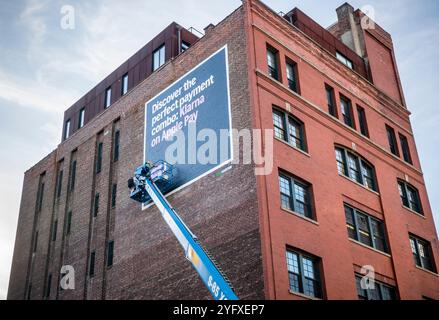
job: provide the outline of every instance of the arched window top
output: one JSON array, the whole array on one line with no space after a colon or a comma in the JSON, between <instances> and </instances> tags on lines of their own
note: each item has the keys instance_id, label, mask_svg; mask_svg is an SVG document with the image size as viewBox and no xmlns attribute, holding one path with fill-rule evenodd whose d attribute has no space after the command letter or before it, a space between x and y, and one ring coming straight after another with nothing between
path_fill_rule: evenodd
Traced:
<instances>
[{"instance_id":1,"label":"arched window top","mask_svg":"<svg viewBox=\"0 0 439 320\"><path fill-rule=\"evenodd\" d=\"M273 104L273 120L274 134L276 138L282 140L286 142L294 147L306 152L307 148L305 136L305 129L303 121L294 116L278 107Z\"/></svg>"},{"instance_id":2,"label":"arched window top","mask_svg":"<svg viewBox=\"0 0 439 320\"><path fill-rule=\"evenodd\" d=\"M367 160L356 152L350 149L339 145L335 145L335 150L338 173L349 178L354 181L374 191L378 191L374 166Z\"/></svg>"}]
</instances>

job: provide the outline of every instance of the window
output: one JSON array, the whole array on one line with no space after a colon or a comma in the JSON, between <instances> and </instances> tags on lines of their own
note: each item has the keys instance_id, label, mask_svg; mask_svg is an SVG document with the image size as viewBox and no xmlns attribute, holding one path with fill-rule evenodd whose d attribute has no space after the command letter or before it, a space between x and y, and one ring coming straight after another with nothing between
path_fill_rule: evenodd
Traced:
<instances>
[{"instance_id":1,"label":"window","mask_svg":"<svg viewBox=\"0 0 439 320\"><path fill-rule=\"evenodd\" d=\"M165 62L165 45L163 44L162 46L153 52L153 71L154 71L161 67Z\"/></svg>"},{"instance_id":2,"label":"window","mask_svg":"<svg viewBox=\"0 0 439 320\"><path fill-rule=\"evenodd\" d=\"M409 208L414 211L420 214L423 214L422 207L420 200L419 193L417 189L411 185L403 181L399 180L398 181L398 187L402 203L405 207Z\"/></svg>"},{"instance_id":3,"label":"window","mask_svg":"<svg viewBox=\"0 0 439 320\"><path fill-rule=\"evenodd\" d=\"M45 297L48 298L50 297L51 289L52 279L52 275L51 272L48 276L48 278L46 288L46 292Z\"/></svg>"},{"instance_id":4,"label":"window","mask_svg":"<svg viewBox=\"0 0 439 320\"><path fill-rule=\"evenodd\" d=\"M306 151L305 135L304 130L304 125L302 122L286 113L276 109L273 109L273 119L274 133L276 138L283 140L291 145L296 148Z\"/></svg>"},{"instance_id":5,"label":"window","mask_svg":"<svg viewBox=\"0 0 439 320\"><path fill-rule=\"evenodd\" d=\"M95 272L95 251L92 251L90 255L89 270L89 276L92 277L94 276Z\"/></svg>"},{"instance_id":6,"label":"window","mask_svg":"<svg viewBox=\"0 0 439 320\"><path fill-rule=\"evenodd\" d=\"M361 300L396 300L396 291L394 287L385 284L371 279L369 281L370 286L374 283L374 288L363 288L361 283L364 276L355 274L355 276L358 298Z\"/></svg>"},{"instance_id":7,"label":"window","mask_svg":"<svg viewBox=\"0 0 439 320\"><path fill-rule=\"evenodd\" d=\"M109 241L108 244L107 261L107 267L111 267L113 264L114 245L114 241Z\"/></svg>"},{"instance_id":8,"label":"window","mask_svg":"<svg viewBox=\"0 0 439 320\"><path fill-rule=\"evenodd\" d=\"M273 119L274 131L275 137L276 137L282 140L286 140L285 128L284 123L284 117L283 113L277 110L273 110Z\"/></svg>"},{"instance_id":9,"label":"window","mask_svg":"<svg viewBox=\"0 0 439 320\"><path fill-rule=\"evenodd\" d=\"M32 285L33 284L29 284L27 291L27 298L25 299L29 300L31 299Z\"/></svg>"},{"instance_id":10,"label":"window","mask_svg":"<svg viewBox=\"0 0 439 320\"><path fill-rule=\"evenodd\" d=\"M319 265L319 259L303 254L289 250L286 250L286 256L290 290L297 293L301 293L311 297L322 298L321 283Z\"/></svg>"},{"instance_id":11,"label":"window","mask_svg":"<svg viewBox=\"0 0 439 320\"><path fill-rule=\"evenodd\" d=\"M190 44L184 41L182 41L181 44L181 52L183 52L187 50L190 46Z\"/></svg>"},{"instance_id":12,"label":"window","mask_svg":"<svg viewBox=\"0 0 439 320\"><path fill-rule=\"evenodd\" d=\"M337 113L337 109L336 107L334 90L333 88L327 85L325 85L326 95L327 99L328 109L329 114L337 118L338 117Z\"/></svg>"},{"instance_id":13,"label":"window","mask_svg":"<svg viewBox=\"0 0 439 320\"><path fill-rule=\"evenodd\" d=\"M117 162L119 158L119 154L120 140L120 131L118 130L116 131L115 132L114 141L114 145L113 158L114 162Z\"/></svg>"},{"instance_id":14,"label":"window","mask_svg":"<svg viewBox=\"0 0 439 320\"><path fill-rule=\"evenodd\" d=\"M111 87L108 87L105 92L105 108L108 108L111 104L111 95L112 97Z\"/></svg>"},{"instance_id":15,"label":"window","mask_svg":"<svg viewBox=\"0 0 439 320\"><path fill-rule=\"evenodd\" d=\"M343 120L345 124L353 128L355 128L352 112L352 108L351 101L347 98L343 96L340 97L340 98L342 117L343 115Z\"/></svg>"},{"instance_id":16,"label":"window","mask_svg":"<svg viewBox=\"0 0 439 320\"><path fill-rule=\"evenodd\" d=\"M369 137L369 135L366 117L365 110L361 106L357 106L357 110L358 116L359 121L360 131L363 136Z\"/></svg>"},{"instance_id":17,"label":"window","mask_svg":"<svg viewBox=\"0 0 439 320\"><path fill-rule=\"evenodd\" d=\"M279 74L278 59L278 54L276 50L270 47L267 47L267 58L268 72L269 76L277 80L280 80Z\"/></svg>"},{"instance_id":18,"label":"window","mask_svg":"<svg viewBox=\"0 0 439 320\"><path fill-rule=\"evenodd\" d=\"M345 204L344 206L346 221L347 229L349 238L353 239L378 250L384 252L388 252L388 248L384 231L384 223L381 221L371 216L364 213L357 209Z\"/></svg>"},{"instance_id":19,"label":"window","mask_svg":"<svg viewBox=\"0 0 439 320\"><path fill-rule=\"evenodd\" d=\"M55 220L53 225L52 228L52 241L56 241L57 233L58 224L58 220Z\"/></svg>"},{"instance_id":20,"label":"window","mask_svg":"<svg viewBox=\"0 0 439 320\"><path fill-rule=\"evenodd\" d=\"M406 137L404 135L400 134L399 135L400 141L403 157L404 161L410 164L413 164L410 152L408 141Z\"/></svg>"},{"instance_id":21,"label":"window","mask_svg":"<svg viewBox=\"0 0 439 320\"><path fill-rule=\"evenodd\" d=\"M311 188L309 184L299 181L296 179L285 174L279 174L279 184L281 200L281 204L282 208L288 209L308 218L313 219L313 214L311 204Z\"/></svg>"},{"instance_id":22,"label":"window","mask_svg":"<svg viewBox=\"0 0 439 320\"><path fill-rule=\"evenodd\" d=\"M128 89L128 82L129 78L128 77L128 73L124 74L126 75L123 75L121 83L121 96L125 95L127 93Z\"/></svg>"},{"instance_id":23,"label":"window","mask_svg":"<svg viewBox=\"0 0 439 320\"><path fill-rule=\"evenodd\" d=\"M413 235L409 235L410 243L414 259L416 265L420 267L431 271L436 273L436 269L433 260L432 252L430 243L427 241L417 237Z\"/></svg>"},{"instance_id":24,"label":"window","mask_svg":"<svg viewBox=\"0 0 439 320\"><path fill-rule=\"evenodd\" d=\"M72 211L69 211L67 215L66 228L66 233L67 235L70 234L71 230L72 218Z\"/></svg>"},{"instance_id":25,"label":"window","mask_svg":"<svg viewBox=\"0 0 439 320\"><path fill-rule=\"evenodd\" d=\"M44 191L45 183L44 182L40 182L40 184L39 189L37 195L38 193L37 200L37 212L40 212L42 209L43 199L44 195Z\"/></svg>"},{"instance_id":26,"label":"window","mask_svg":"<svg viewBox=\"0 0 439 320\"><path fill-rule=\"evenodd\" d=\"M286 72L287 76L288 86L291 90L297 93L299 92L298 89L297 69L297 64L289 60L287 61L286 62Z\"/></svg>"},{"instance_id":27,"label":"window","mask_svg":"<svg viewBox=\"0 0 439 320\"><path fill-rule=\"evenodd\" d=\"M377 186L374 167L367 162L367 161L351 152L345 149L340 147L336 147L335 150L338 173L347 177L357 182L374 191L377 191Z\"/></svg>"},{"instance_id":28,"label":"window","mask_svg":"<svg viewBox=\"0 0 439 320\"><path fill-rule=\"evenodd\" d=\"M388 140L389 145L391 153L399 157L399 150L397 144L395 133L394 129L386 125L386 129Z\"/></svg>"},{"instance_id":29,"label":"window","mask_svg":"<svg viewBox=\"0 0 439 320\"><path fill-rule=\"evenodd\" d=\"M38 245L38 237L39 233L37 230L35 233L34 244L33 249L33 253L36 253Z\"/></svg>"},{"instance_id":30,"label":"window","mask_svg":"<svg viewBox=\"0 0 439 320\"><path fill-rule=\"evenodd\" d=\"M58 178L56 190L57 190L56 195L58 199L61 195L62 187L63 174L63 170L61 168L58 173Z\"/></svg>"},{"instance_id":31,"label":"window","mask_svg":"<svg viewBox=\"0 0 439 320\"><path fill-rule=\"evenodd\" d=\"M100 196L99 193L97 193L95 194L94 203L93 216L96 217L99 211L99 200Z\"/></svg>"},{"instance_id":32,"label":"window","mask_svg":"<svg viewBox=\"0 0 439 320\"><path fill-rule=\"evenodd\" d=\"M71 176L70 187L70 191L73 191L75 186L76 174L77 161L75 159L72 163L71 168Z\"/></svg>"},{"instance_id":33,"label":"window","mask_svg":"<svg viewBox=\"0 0 439 320\"><path fill-rule=\"evenodd\" d=\"M111 202L111 206L113 209L116 205L116 201L117 189L117 184L113 184L112 187L112 193Z\"/></svg>"},{"instance_id":34,"label":"window","mask_svg":"<svg viewBox=\"0 0 439 320\"><path fill-rule=\"evenodd\" d=\"M68 139L70 135L70 127L71 123L70 119L66 121L64 131L64 140Z\"/></svg>"},{"instance_id":35,"label":"window","mask_svg":"<svg viewBox=\"0 0 439 320\"><path fill-rule=\"evenodd\" d=\"M100 173L102 169L102 165L103 147L103 143L101 142L99 143L98 144L97 152L96 169L96 173Z\"/></svg>"},{"instance_id":36,"label":"window","mask_svg":"<svg viewBox=\"0 0 439 320\"><path fill-rule=\"evenodd\" d=\"M336 54L337 59L341 62L348 67L353 70L353 62L344 55L337 51Z\"/></svg>"},{"instance_id":37,"label":"window","mask_svg":"<svg viewBox=\"0 0 439 320\"><path fill-rule=\"evenodd\" d=\"M78 129L82 128L84 126L85 120L85 108L82 108L79 113Z\"/></svg>"}]
</instances>

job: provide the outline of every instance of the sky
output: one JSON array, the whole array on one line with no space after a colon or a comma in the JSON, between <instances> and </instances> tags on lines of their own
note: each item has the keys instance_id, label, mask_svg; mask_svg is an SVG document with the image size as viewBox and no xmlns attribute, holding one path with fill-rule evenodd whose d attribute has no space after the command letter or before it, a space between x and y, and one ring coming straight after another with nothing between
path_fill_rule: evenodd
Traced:
<instances>
[{"instance_id":1,"label":"sky","mask_svg":"<svg viewBox=\"0 0 439 320\"><path fill-rule=\"evenodd\" d=\"M241 0L185 0L183 6L180 0L153 1L149 0L66 1L56 0L28 0L14 1L0 0L0 120L0 247L0 299L6 299L24 172L57 147L61 139L63 112L152 38L173 21L187 28L192 27L201 30L210 23L216 24L241 4ZM436 93L438 87L439 61L437 54L439 43L439 2L435 0L387 0L350 0L355 9L368 5L374 9L375 21L392 35L401 79L408 106L412 113L411 119L432 208L437 225L439 222L439 135L436 130L439 123ZM276 11L286 12L297 6L325 28L336 21L335 9L346 1L340 0L264 0L266 4ZM73 6L75 29L63 29L60 23L66 12L60 10L67 5Z\"/></svg>"}]
</instances>

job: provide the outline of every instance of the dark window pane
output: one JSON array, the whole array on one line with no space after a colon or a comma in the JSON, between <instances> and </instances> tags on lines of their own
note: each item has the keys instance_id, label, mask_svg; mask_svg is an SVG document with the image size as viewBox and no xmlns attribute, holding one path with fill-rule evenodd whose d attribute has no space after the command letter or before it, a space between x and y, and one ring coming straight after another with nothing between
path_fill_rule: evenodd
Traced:
<instances>
[{"instance_id":1,"label":"dark window pane","mask_svg":"<svg viewBox=\"0 0 439 320\"><path fill-rule=\"evenodd\" d=\"M431 247L430 243L414 236L410 236L410 242L415 261L418 266L436 273L436 270L432 256L431 251Z\"/></svg>"},{"instance_id":2,"label":"dark window pane","mask_svg":"<svg viewBox=\"0 0 439 320\"><path fill-rule=\"evenodd\" d=\"M41 181L38 192L36 193L38 194L37 199L38 199L37 204L37 212L40 212L42 210L42 206L43 202L44 194L45 183Z\"/></svg>"},{"instance_id":3,"label":"dark window pane","mask_svg":"<svg viewBox=\"0 0 439 320\"><path fill-rule=\"evenodd\" d=\"M84 126L85 120L85 108L82 108L79 113L78 129L82 128Z\"/></svg>"},{"instance_id":4,"label":"dark window pane","mask_svg":"<svg viewBox=\"0 0 439 320\"><path fill-rule=\"evenodd\" d=\"M362 288L361 281L362 278L358 276L356 276L355 279L356 281L357 293L360 300L368 300L367 292L366 290Z\"/></svg>"},{"instance_id":5,"label":"dark window pane","mask_svg":"<svg viewBox=\"0 0 439 320\"><path fill-rule=\"evenodd\" d=\"M95 251L92 251L90 255L89 272L89 276L92 277L94 276L95 272Z\"/></svg>"},{"instance_id":6,"label":"dark window pane","mask_svg":"<svg viewBox=\"0 0 439 320\"><path fill-rule=\"evenodd\" d=\"M340 99L341 105L341 109L343 117L344 123L349 126L353 128L354 128L354 124L352 116L352 108L350 100L344 97L341 97Z\"/></svg>"},{"instance_id":7,"label":"dark window pane","mask_svg":"<svg viewBox=\"0 0 439 320\"><path fill-rule=\"evenodd\" d=\"M117 184L113 184L112 188L112 192L111 205L113 208L116 206L116 202L117 188Z\"/></svg>"},{"instance_id":8,"label":"dark window pane","mask_svg":"<svg viewBox=\"0 0 439 320\"><path fill-rule=\"evenodd\" d=\"M382 300L395 300L396 298L396 296L395 289L391 287L385 285L381 285L381 292Z\"/></svg>"},{"instance_id":9,"label":"dark window pane","mask_svg":"<svg viewBox=\"0 0 439 320\"><path fill-rule=\"evenodd\" d=\"M61 195L62 187L63 174L63 170L60 170L58 174L57 192L57 197L58 199Z\"/></svg>"},{"instance_id":10,"label":"dark window pane","mask_svg":"<svg viewBox=\"0 0 439 320\"><path fill-rule=\"evenodd\" d=\"M291 251L286 252L288 274L289 282L291 291L301 293L313 297L321 298L322 296L320 284L320 277L318 271L318 261L317 259L302 255Z\"/></svg>"},{"instance_id":11,"label":"dark window pane","mask_svg":"<svg viewBox=\"0 0 439 320\"><path fill-rule=\"evenodd\" d=\"M99 200L100 196L98 192L96 195L95 193L94 205L94 209L93 213L94 217L96 217L99 211Z\"/></svg>"},{"instance_id":12,"label":"dark window pane","mask_svg":"<svg viewBox=\"0 0 439 320\"><path fill-rule=\"evenodd\" d=\"M46 298L50 297L51 290L52 278L52 274L49 274L48 277L46 288L46 292L45 296Z\"/></svg>"},{"instance_id":13,"label":"dark window pane","mask_svg":"<svg viewBox=\"0 0 439 320\"><path fill-rule=\"evenodd\" d=\"M157 70L160 67L165 63L165 45L163 45L153 52L153 71Z\"/></svg>"},{"instance_id":14,"label":"dark window pane","mask_svg":"<svg viewBox=\"0 0 439 320\"><path fill-rule=\"evenodd\" d=\"M357 157L350 153L347 153L347 158L349 173L349 177L354 180L360 183L362 182L361 179L359 166L358 159Z\"/></svg>"},{"instance_id":15,"label":"dark window pane","mask_svg":"<svg viewBox=\"0 0 439 320\"><path fill-rule=\"evenodd\" d=\"M277 52L270 48L267 48L267 60L268 70L269 76L277 80L279 80L278 61L277 58Z\"/></svg>"},{"instance_id":16,"label":"dark window pane","mask_svg":"<svg viewBox=\"0 0 439 320\"><path fill-rule=\"evenodd\" d=\"M55 221L52 228L52 241L56 241L57 234L58 222L56 219Z\"/></svg>"},{"instance_id":17,"label":"dark window pane","mask_svg":"<svg viewBox=\"0 0 439 320\"><path fill-rule=\"evenodd\" d=\"M406 137L404 135L400 134L399 134L402 151L404 160L405 161L410 164L412 164L412 160L409 147L408 141Z\"/></svg>"},{"instance_id":18,"label":"dark window pane","mask_svg":"<svg viewBox=\"0 0 439 320\"><path fill-rule=\"evenodd\" d=\"M286 65L286 71L287 75L288 85L290 89L297 93L298 92L297 79L296 68L297 68L296 64L290 63L292 62L287 62Z\"/></svg>"},{"instance_id":19,"label":"dark window pane","mask_svg":"<svg viewBox=\"0 0 439 320\"><path fill-rule=\"evenodd\" d=\"M355 69L353 67L353 62L348 58L344 55L337 51L336 54L336 58L345 65L351 69Z\"/></svg>"},{"instance_id":20,"label":"dark window pane","mask_svg":"<svg viewBox=\"0 0 439 320\"><path fill-rule=\"evenodd\" d=\"M107 108L111 105L111 95L112 97L111 87L110 87L106 89L105 96L105 103L104 107Z\"/></svg>"},{"instance_id":21,"label":"dark window pane","mask_svg":"<svg viewBox=\"0 0 439 320\"><path fill-rule=\"evenodd\" d=\"M302 215L309 217L311 217L309 205L308 187L299 183L295 182L294 185L294 190L295 204L294 211Z\"/></svg>"},{"instance_id":22,"label":"dark window pane","mask_svg":"<svg viewBox=\"0 0 439 320\"><path fill-rule=\"evenodd\" d=\"M387 252L387 247L384 232L384 227L383 223L377 220L373 219L371 219L371 227L374 243L376 249L381 251L383 252Z\"/></svg>"},{"instance_id":23,"label":"dark window pane","mask_svg":"<svg viewBox=\"0 0 439 320\"><path fill-rule=\"evenodd\" d=\"M303 133L303 124L302 124L290 117L288 119L288 123L289 143L290 143L295 147L305 151L305 147Z\"/></svg>"},{"instance_id":24,"label":"dark window pane","mask_svg":"<svg viewBox=\"0 0 439 320\"><path fill-rule=\"evenodd\" d=\"M344 207L345 211L346 222L347 226L348 235L351 239L358 240L357 237L357 233L354 216L354 209L345 205Z\"/></svg>"},{"instance_id":25,"label":"dark window pane","mask_svg":"<svg viewBox=\"0 0 439 320\"><path fill-rule=\"evenodd\" d=\"M126 74L122 77L121 86L121 96L125 95L127 93L128 89L128 83L129 77L128 79L128 74Z\"/></svg>"},{"instance_id":26,"label":"dark window pane","mask_svg":"<svg viewBox=\"0 0 439 320\"><path fill-rule=\"evenodd\" d=\"M409 207L409 204L405 187L405 184L401 182L398 182L398 187L401 199L404 206Z\"/></svg>"},{"instance_id":27,"label":"dark window pane","mask_svg":"<svg viewBox=\"0 0 439 320\"><path fill-rule=\"evenodd\" d=\"M113 158L114 162L118 161L119 157L120 139L120 132L118 129L115 133L114 142L114 154Z\"/></svg>"},{"instance_id":28,"label":"dark window pane","mask_svg":"<svg viewBox=\"0 0 439 320\"><path fill-rule=\"evenodd\" d=\"M396 139L395 133L394 129L386 125L386 128L389 146L391 153L397 156L399 156L399 152Z\"/></svg>"},{"instance_id":29,"label":"dark window pane","mask_svg":"<svg viewBox=\"0 0 439 320\"><path fill-rule=\"evenodd\" d=\"M67 215L66 233L66 234L70 234L71 230L72 218L72 211L69 211Z\"/></svg>"},{"instance_id":30,"label":"dark window pane","mask_svg":"<svg viewBox=\"0 0 439 320\"><path fill-rule=\"evenodd\" d=\"M113 265L113 257L114 245L114 241L110 241L108 244L108 250L107 263L107 267L109 267Z\"/></svg>"},{"instance_id":31,"label":"dark window pane","mask_svg":"<svg viewBox=\"0 0 439 320\"><path fill-rule=\"evenodd\" d=\"M34 254L37 250L38 246L38 237L39 233L37 230L35 233L34 240L33 252Z\"/></svg>"},{"instance_id":32,"label":"dark window pane","mask_svg":"<svg viewBox=\"0 0 439 320\"><path fill-rule=\"evenodd\" d=\"M398 187L401 199L403 205L420 214L423 214L422 207L420 200L419 194L418 190L414 187L407 183L402 181L398 181Z\"/></svg>"},{"instance_id":33,"label":"dark window pane","mask_svg":"<svg viewBox=\"0 0 439 320\"><path fill-rule=\"evenodd\" d=\"M70 119L65 122L64 133L64 140L68 139L70 135L70 129L71 123Z\"/></svg>"},{"instance_id":34,"label":"dark window pane","mask_svg":"<svg viewBox=\"0 0 439 320\"><path fill-rule=\"evenodd\" d=\"M367 124L366 116L364 108L363 108L359 106L357 108L361 134L367 137L369 136Z\"/></svg>"},{"instance_id":35,"label":"dark window pane","mask_svg":"<svg viewBox=\"0 0 439 320\"><path fill-rule=\"evenodd\" d=\"M362 178L365 186L370 189L376 191L376 187L375 180L374 172L372 167L363 161L361 161L362 171Z\"/></svg>"},{"instance_id":36,"label":"dark window pane","mask_svg":"<svg viewBox=\"0 0 439 320\"><path fill-rule=\"evenodd\" d=\"M97 173L101 172L102 166L103 147L103 143L101 141L98 145L97 154L96 169L96 173Z\"/></svg>"},{"instance_id":37,"label":"dark window pane","mask_svg":"<svg viewBox=\"0 0 439 320\"><path fill-rule=\"evenodd\" d=\"M357 212L358 231L359 235L359 241L369 246L372 246L370 231L370 228L367 216L359 213Z\"/></svg>"},{"instance_id":38,"label":"dark window pane","mask_svg":"<svg viewBox=\"0 0 439 320\"><path fill-rule=\"evenodd\" d=\"M76 170L77 164L76 160L72 162L71 171L71 178L70 187L70 191L73 191L75 186L76 174Z\"/></svg>"},{"instance_id":39,"label":"dark window pane","mask_svg":"<svg viewBox=\"0 0 439 320\"><path fill-rule=\"evenodd\" d=\"M291 190L290 179L286 177L282 176L279 176L279 185L281 197L281 203L282 207L288 209L292 210L291 203Z\"/></svg>"},{"instance_id":40,"label":"dark window pane","mask_svg":"<svg viewBox=\"0 0 439 320\"><path fill-rule=\"evenodd\" d=\"M417 191L416 189L408 185L407 186L407 196L410 208L415 211L419 213L421 213L421 209L418 192Z\"/></svg>"},{"instance_id":41,"label":"dark window pane","mask_svg":"<svg viewBox=\"0 0 439 320\"><path fill-rule=\"evenodd\" d=\"M335 96L333 88L327 85L325 86L327 101L329 114L335 117L337 117L337 113L335 101Z\"/></svg>"},{"instance_id":42,"label":"dark window pane","mask_svg":"<svg viewBox=\"0 0 439 320\"><path fill-rule=\"evenodd\" d=\"M275 137L285 141L287 140L286 138L284 124L284 115L280 112L276 110L273 110L273 121L274 131Z\"/></svg>"},{"instance_id":43,"label":"dark window pane","mask_svg":"<svg viewBox=\"0 0 439 320\"><path fill-rule=\"evenodd\" d=\"M343 175L347 175L346 165L346 161L345 157L344 150L337 148L335 149L337 165L338 173Z\"/></svg>"},{"instance_id":44,"label":"dark window pane","mask_svg":"<svg viewBox=\"0 0 439 320\"><path fill-rule=\"evenodd\" d=\"M422 266L421 260L419 255L417 243L415 239L414 238L410 238L410 243L413 255L414 260L416 265L421 266Z\"/></svg>"}]
</instances>

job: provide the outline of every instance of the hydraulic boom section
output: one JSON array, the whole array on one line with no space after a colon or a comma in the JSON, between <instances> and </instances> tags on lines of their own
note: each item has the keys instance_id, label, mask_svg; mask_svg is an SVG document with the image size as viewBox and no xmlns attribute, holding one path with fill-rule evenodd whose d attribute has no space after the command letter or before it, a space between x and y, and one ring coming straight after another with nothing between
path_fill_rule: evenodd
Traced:
<instances>
[{"instance_id":1,"label":"hydraulic boom section","mask_svg":"<svg viewBox=\"0 0 439 320\"><path fill-rule=\"evenodd\" d=\"M172 186L176 171L174 167L165 161L159 161L155 163L148 162L135 170L134 177L128 180L128 186L131 190L130 196L132 199L142 203L146 203L152 200L160 211L165 221L168 225L185 251L186 258L190 261L204 283L209 290L215 300L238 300L237 296L234 292L230 283L209 253L203 248L196 237L185 224L166 199L162 193L168 191Z\"/></svg>"}]
</instances>

